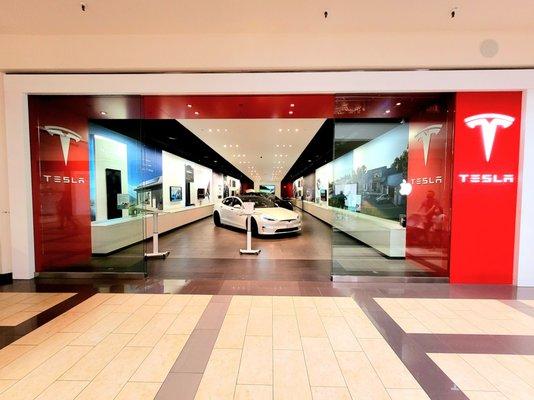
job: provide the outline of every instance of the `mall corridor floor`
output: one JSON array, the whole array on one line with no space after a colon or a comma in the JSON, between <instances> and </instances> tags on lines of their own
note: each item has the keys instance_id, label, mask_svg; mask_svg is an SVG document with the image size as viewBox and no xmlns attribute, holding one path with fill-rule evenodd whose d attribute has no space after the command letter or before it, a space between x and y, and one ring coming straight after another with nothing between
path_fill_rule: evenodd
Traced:
<instances>
[{"instance_id":1,"label":"mall corridor floor","mask_svg":"<svg viewBox=\"0 0 534 400\"><path fill-rule=\"evenodd\" d=\"M402 400L435 399L534 399L534 290L499 286L478 286L438 284L392 284L268 281L169 281L150 278L144 281L75 282L46 280L22 282L0 287L0 399L103 399L190 399L300 399L379 399Z\"/></svg>"}]
</instances>

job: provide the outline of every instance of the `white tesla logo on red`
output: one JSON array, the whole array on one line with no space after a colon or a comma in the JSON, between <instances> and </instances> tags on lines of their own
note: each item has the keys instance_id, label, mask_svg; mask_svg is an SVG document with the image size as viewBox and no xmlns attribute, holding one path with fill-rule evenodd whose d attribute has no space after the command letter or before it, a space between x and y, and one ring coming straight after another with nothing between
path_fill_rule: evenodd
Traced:
<instances>
[{"instance_id":1,"label":"white tesla logo on red","mask_svg":"<svg viewBox=\"0 0 534 400\"><path fill-rule=\"evenodd\" d=\"M61 146L65 165L67 165L70 145L71 140L77 142L81 141L82 137L75 132L66 128L57 126L48 126L40 127L41 130L48 133L49 135L54 136L54 135L59 136Z\"/></svg>"},{"instance_id":2,"label":"white tesla logo on red","mask_svg":"<svg viewBox=\"0 0 534 400\"><path fill-rule=\"evenodd\" d=\"M492 152L494 142L497 130L498 127L507 128L513 124L515 118L507 115L494 113L487 113L470 116L464 119L465 124L470 128L480 127L482 134L485 156L486 161L489 162Z\"/></svg>"},{"instance_id":3,"label":"white tesla logo on red","mask_svg":"<svg viewBox=\"0 0 534 400\"><path fill-rule=\"evenodd\" d=\"M425 128L415 135L416 140L422 143L423 145L424 164L427 165L428 156L430 145L431 139L433 135L438 135L442 127L442 124L434 124L436 125L431 125Z\"/></svg>"}]
</instances>

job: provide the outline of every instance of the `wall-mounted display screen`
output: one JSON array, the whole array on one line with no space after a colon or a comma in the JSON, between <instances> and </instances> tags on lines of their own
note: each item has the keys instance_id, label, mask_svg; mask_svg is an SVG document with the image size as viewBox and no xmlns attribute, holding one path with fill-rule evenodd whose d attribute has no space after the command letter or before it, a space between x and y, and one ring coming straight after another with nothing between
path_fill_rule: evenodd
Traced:
<instances>
[{"instance_id":1,"label":"wall-mounted display screen","mask_svg":"<svg viewBox=\"0 0 534 400\"><path fill-rule=\"evenodd\" d=\"M259 189L260 192L274 194L275 192L275 185L261 185L260 184Z\"/></svg>"},{"instance_id":2,"label":"wall-mounted display screen","mask_svg":"<svg viewBox=\"0 0 534 400\"><path fill-rule=\"evenodd\" d=\"M180 186L170 186L170 201L173 202L178 202L182 200L182 187Z\"/></svg>"},{"instance_id":3,"label":"wall-mounted display screen","mask_svg":"<svg viewBox=\"0 0 534 400\"><path fill-rule=\"evenodd\" d=\"M327 190L323 189L319 191L321 192L320 193L321 201L326 201L327 199Z\"/></svg>"}]
</instances>

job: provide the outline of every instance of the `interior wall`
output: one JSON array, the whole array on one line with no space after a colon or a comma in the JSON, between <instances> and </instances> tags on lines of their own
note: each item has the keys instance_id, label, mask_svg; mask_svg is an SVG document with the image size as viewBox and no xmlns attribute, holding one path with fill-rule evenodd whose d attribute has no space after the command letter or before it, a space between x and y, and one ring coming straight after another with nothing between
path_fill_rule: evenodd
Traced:
<instances>
[{"instance_id":1,"label":"interior wall","mask_svg":"<svg viewBox=\"0 0 534 400\"><path fill-rule=\"evenodd\" d=\"M4 74L0 72L0 187L3 188L0 192L0 226L2 227L0 230L0 273L7 273L11 272L11 251L9 212L9 200L8 179L7 156L7 145L6 140L5 117L4 90Z\"/></svg>"},{"instance_id":2,"label":"interior wall","mask_svg":"<svg viewBox=\"0 0 534 400\"><path fill-rule=\"evenodd\" d=\"M0 71L21 72L75 72L192 71L264 71L384 69L526 67L533 66L534 42L534 32L463 31L421 32L291 33L287 32L266 34L244 33L227 34L139 35L0 35ZM481 52L481 43L487 39L494 39L499 47L497 54L491 57L484 57ZM402 44L411 43L409 52ZM359 51L346 51L356 47Z\"/></svg>"}]
</instances>

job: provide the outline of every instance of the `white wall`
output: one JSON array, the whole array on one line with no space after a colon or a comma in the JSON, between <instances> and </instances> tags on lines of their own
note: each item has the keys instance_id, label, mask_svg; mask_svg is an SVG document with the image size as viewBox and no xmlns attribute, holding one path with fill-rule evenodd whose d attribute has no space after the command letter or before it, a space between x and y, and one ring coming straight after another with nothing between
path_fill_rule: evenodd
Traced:
<instances>
[{"instance_id":1,"label":"white wall","mask_svg":"<svg viewBox=\"0 0 534 400\"><path fill-rule=\"evenodd\" d=\"M0 72L0 189L0 263L0 274L11 272L11 245L10 234L9 211L8 168L7 167L7 149L5 123L4 88L4 74Z\"/></svg>"},{"instance_id":2,"label":"white wall","mask_svg":"<svg viewBox=\"0 0 534 400\"><path fill-rule=\"evenodd\" d=\"M211 183L213 173L212 170L206 167L189 161L166 151L162 151L162 162L163 204L164 210L175 210L185 207L185 166L190 165L194 171L194 181L191 185L191 203L195 205L208 204L214 201ZM178 202L170 202L170 186L182 186L182 201ZM210 192L210 199L201 200L197 199L197 188L209 188Z\"/></svg>"},{"instance_id":3,"label":"white wall","mask_svg":"<svg viewBox=\"0 0 534 400\"><path fill-rule=\"evenodd\" d=\"M516 268L517 282L518 286L534 286L534 173L534 88L525 92L523 99L522 142L522 152L520 164L520 181L518 204L518 221L516 235Z\"/></svg>"},{"instance_id":4,"label":"white wall","mask_svg":"<svg viewBox=\"0 0 534 400\"><path fill-rule=\"evenodd\" d=\"M333 161L315 170L315 197L316 201L320 204L327 205L328 203L328 199L329 195L328 191L330 182L333 182ZM321 201L321 190L326 190L327 194L326 201ZM320 189L318 189L318 185L317 183L320 179Z\"/></svg>"},{"instance_id":5,"label":"white wall","mask_svg":"<svg viewBox=\"0 0 534 400\"><path fill-rule=\"evenodd\" d=\"M127 145L99 135L94 135L94 149L95 153L94 157L96 178L95 195L96 221L107 220L107 200L106 177L106 170L107 168L121 171L121 179L122 193L128 193ZM128 210L122 210L123 217L128 216Z\"/></svg>"},{"instance_id":6,"label":"white wall","mask_svg":"<svg viewBox=\"0 0 534 400\"><path fill-rule=\"evenodd\" d=\"M212 189L211 187L212 192L211 197L212 195L212 201L215 203L221 203L224 197L224 178L223 174L213 172L212 177Z\"/></svg>"},{"instance_id":7,"label":"white wall","mask_svg":"<svg viewBox=\"0 0 534 400\"><path fill-rule=\"evenodd\" d=\"M260 184L261 185L274 185L275 187L275 195L279 197L281 196L281 185L280 181L274 182L270 181L260 182L254 181L254 189L255 191L259 191Z\"/></svg>"}]
</instances>

